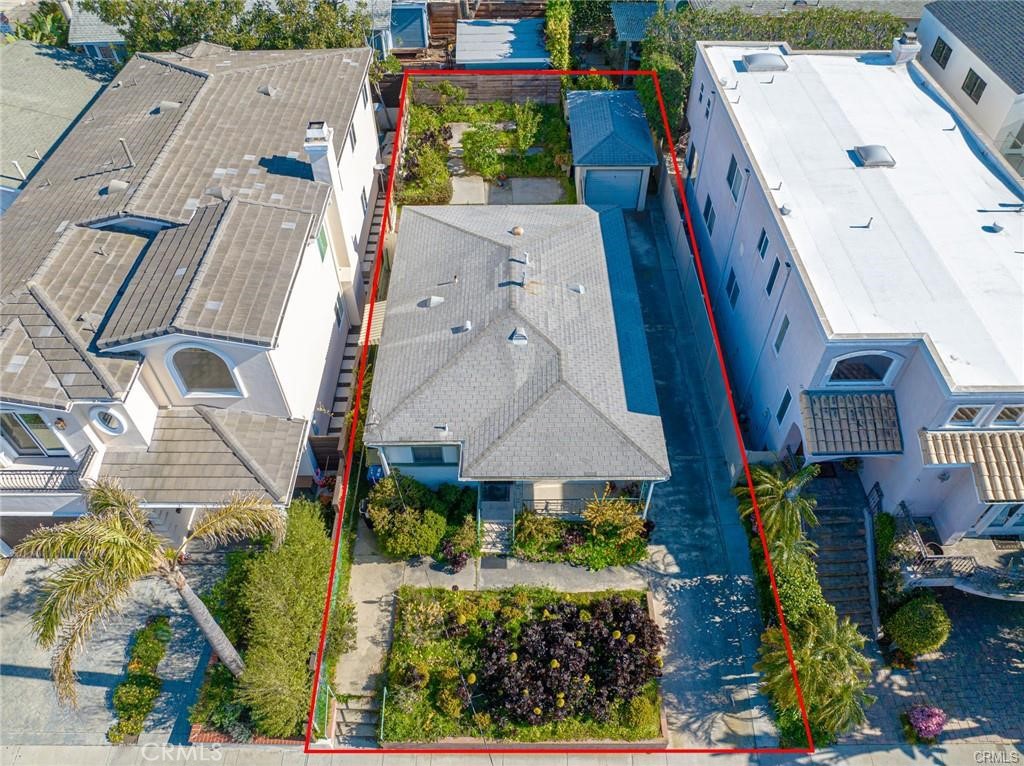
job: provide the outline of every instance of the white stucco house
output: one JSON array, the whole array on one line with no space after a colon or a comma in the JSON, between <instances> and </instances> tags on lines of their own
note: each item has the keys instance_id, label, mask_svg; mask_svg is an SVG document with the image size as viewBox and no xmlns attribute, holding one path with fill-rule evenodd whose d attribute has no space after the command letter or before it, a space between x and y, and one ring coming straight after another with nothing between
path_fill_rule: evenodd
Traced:
<instances>
[{"instance_id":1,"label":"white stucco house","mask_svg":"<svg viewBox=\"0 0 1024 766\"><path fill-rule=\"evenodd\" d=\"M699 43L688 108L687 190L708 284L748 449L798 454L815 463L862 457L861 481L891 510L903 502L914 516L931 518L943 543L973 536L1024 535L1024 272L1020 253L1024 239L1024 189L962 119L957 107L913 57L913 40L895 41L893 53L792 53L785 44Z\"/></svg>"},{"instance_id":2,"label":"white stucco house","mask_svg":"<svg viewBox=\"0 0 1024 766\"><path fill-rule=\"evenodd\" d=\"M958 107L991 142L1019 176L1024 176L1024 3L1013 0L938 0L927 5L918 28L918 36L921 43L920 62Z\"/></svg>"},{"instance_id":3,"label":"white stucco house","mask_svg":"<svg viewBox=\"0 0 1024 766\"><path fill-rule=\"evenodd\" d=\"M370 49L251 52L199 42L175 52L135 55L46 160L0 222L4 246L0 308L0 534L7 549L36 524L83 512L82 487L98 477L116 477L170 526L182 530L196 511L222 501L232 492L256 492L283 506L289 502L298 477L310 480L319 470L314 447L338 447L317 442L326 431L347 333L361 314L363 298L357 267L371 220L379 145L368 84Z\"/></svg>"},{"instance_id":4,"label":"white stucco house","mask_svg":"<svg viewBox=\"0 0 1024 766\"><path fill-rule=\"evenodd\" d=\"M477 487L483 524L511 524L513 513L521 507L576 515L610 481L645 512L655 485L671 475L622 213L610 205L597 210L581 205L436 206L403 209L363 440L387 471L396 469L433 487L450 482Z\"/></svg>"},{"instance_id":5,"label":"white stucco house","mask_svg":"<svg viewBox=\"0 0 1024 766\"><path fill-rule=\"evenodd\" d=\"M615 205L627 210L644 210L651 168L659 162L645 112L634 90L598 91L568 91L565 100L572 147L573 172L577 197L580 203L592 205Z\"/></svg>"}]
</instances>

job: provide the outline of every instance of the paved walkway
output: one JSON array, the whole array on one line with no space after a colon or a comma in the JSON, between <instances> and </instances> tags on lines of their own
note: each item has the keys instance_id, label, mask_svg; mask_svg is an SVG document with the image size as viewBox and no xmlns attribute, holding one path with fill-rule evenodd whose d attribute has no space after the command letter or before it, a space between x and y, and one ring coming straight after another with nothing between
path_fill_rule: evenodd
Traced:
<instances>
[{"instance_id":1,"label":"paved walkway","mask_svg":"<svg viewBox=\"0 0 1024 766\"><path fill-rule=\"evenodd\" d=\"M1019 744L1024 742L1024 604L981 598L950 589L936 591L953 624L949 640L940 651L919 660L915 671L895 670L884 667L879 656L872 691L879 701L868 710L869 726L845 738L844 742L881 744L902 743L899 715L913 704L924 702L941 707L951 717L941 741L943 745L954 742Z\"/></svg>"},{"instance_id":2,"label":"paved walkway","mask_svg":"<svg viewBox=\"0 0 1024 766\"><path fill-rule=\"evenodd\" d=\"M188 712L201 683L208 652L206 642L176 593L161 581L152 578L138 584L123 612L99 626L77 665L80 670L79 705L77 709L60 708L57 703L49 672L49 654L38 647L29 633L30 617L40 591L41 579L54 568L37 559L13 559L0 580L0 649L3 653L0 668L0 742L33 745L106 745L106 731L115 721L111 703L113 688L123 679L131 634L155 614L170 614L173 637L167 654L157 670L166 683L139 743L186 744L189 729ZM197 592L209 586L224 570L220 564L189 565L187 575ZM24 764L45 763L25 759ZM0 758L3 765L9 763L5 756Z\"/></svg>"}]
</instances>

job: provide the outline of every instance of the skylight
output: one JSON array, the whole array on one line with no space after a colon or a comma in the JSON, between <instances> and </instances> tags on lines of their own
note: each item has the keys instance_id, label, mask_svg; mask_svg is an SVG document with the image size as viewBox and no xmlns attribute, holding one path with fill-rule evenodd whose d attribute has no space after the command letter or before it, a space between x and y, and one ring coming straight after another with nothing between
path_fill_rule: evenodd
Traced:
<instances>
[{"instance_id":1,"label":"skylight","mask_svg":"<svg viewBox=\"0 0 1024 766\"><path fill-rule=\"evenodd\" d=\"M885 146L881 145L863 145L854 147L854 149L863 167L895 167L895 161Z\"/></svg>"},{"instance_id":2,"label":"skylight","mask_svg":"<svg viewBox=\"0 0 1024 766\"><path fill-rule=\"evenodd\" d=\"M745 54L741 57L748 72L765 72L784 71L788 69L788 64L785 59L781 54L773 52L757 52L755 53Z\"/></svg>"}]
</instances>

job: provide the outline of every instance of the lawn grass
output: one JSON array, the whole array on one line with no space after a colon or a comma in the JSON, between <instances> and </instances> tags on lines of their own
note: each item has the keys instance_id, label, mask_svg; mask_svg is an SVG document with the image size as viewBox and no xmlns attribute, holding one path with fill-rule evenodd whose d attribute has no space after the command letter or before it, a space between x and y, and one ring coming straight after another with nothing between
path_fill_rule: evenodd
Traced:
<instances>
[{"instance_id":1,"label":"lawn grass","mask_svg":"<svg viewBox=\"0 0 1024 766\"><path fill-rule=\"evenodd\" d=\"M539 724L503 722L490 714L488 699L474 693L471 704L458 712L445 703L446 688L481 671L479 655L485 636L485 622L498 621L515 640L524 624L547 617L546 608L563 601L585 607L604 597L617 596L640 603L646 608L646 593L639 591L609 591L565 594L546 588L519 586L501 591L454 591L437 588L423 589L404 586L399 590L394 639L387 661L387 701L383 714L383 740L393 742L430 742L459 737L526 742L604 740L635 741L661 738L659 693L656 679L647 683L633 700L614 702L606 720L576 717ZM408 681L409 667L422 668L420 683ZM459 626L455 628L441 628L446 624Z\"/></svg>"}]
</instances>

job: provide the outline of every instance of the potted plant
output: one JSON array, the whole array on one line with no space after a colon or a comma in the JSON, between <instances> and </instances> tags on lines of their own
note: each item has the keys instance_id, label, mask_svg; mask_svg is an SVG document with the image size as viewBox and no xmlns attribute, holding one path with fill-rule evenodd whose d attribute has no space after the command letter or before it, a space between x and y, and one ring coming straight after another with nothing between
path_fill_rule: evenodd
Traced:
<instances>
[{"instance_id":1,"label":"potted plant","mask_svg":"<svg viewBox=\"0 0 1024 766\"><path fill-rule=\"evenodd\" d=\"M842 461L842 465L848 472L858 472L862 468L863 460L859 457L847 457Z\"/></svg>"},{"instance_id":2,"label":"potted plant","mask_svg":"<svg viewBox=\"0 0 1024 766\"><path fill-rule=\"evenodd\" d=\"M947 721L948 717L941 708L921 704L913 706L901 715L904 737L912 744L923 744L930 745L935 744L942 732Z\"/></svg>"}]
</instances>

